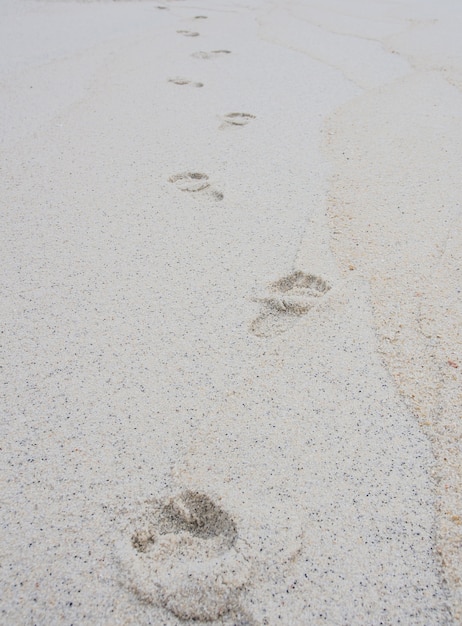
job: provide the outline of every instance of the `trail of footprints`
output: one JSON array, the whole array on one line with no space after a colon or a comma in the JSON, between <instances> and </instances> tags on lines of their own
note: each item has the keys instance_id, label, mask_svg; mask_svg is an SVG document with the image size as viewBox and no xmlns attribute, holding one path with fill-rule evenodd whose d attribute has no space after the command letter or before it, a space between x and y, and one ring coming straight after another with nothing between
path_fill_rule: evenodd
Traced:
<instances>
[{"instance_id":1,"label":"trail of footprints","mask_svg":"<svg viewBox=\"0 0 462 626\"><path fill-rule=\"evenodd\" d=\"M123 574L122 582L144 601L165 608L182 620L200 620L208 622L229 615L233 624L252 626L255 622L239 610L239 595L249 584L252 560L247 544L239 539L237 527L231 516L213 502L207 495L198 492L186 491L168 499L148 501L129 522L118 552ZM288 330L318 302L332 287L320 277L296 271L268 285L267 293L257 300L263 305L260 314L251 324L250 331L255 335L262 338L280 334ZM180 191L202 198L206 196L222 201L224 194L214 188L207 174L192 171L173 174L168 180ZM255 115L243 112L232 112L222 116L220 129L244 127L255 119ZM210 52L199 51L192 54L196 59L211 59L230 54L230 50L214 50ZM203 87L203 83L181 78L170 78L169 82L181 86ZM188 37L200 36L197 31L177 30L179 34ZM207 19L205 15L196 15L194 20Z\"/></svg>"}]
</instances>

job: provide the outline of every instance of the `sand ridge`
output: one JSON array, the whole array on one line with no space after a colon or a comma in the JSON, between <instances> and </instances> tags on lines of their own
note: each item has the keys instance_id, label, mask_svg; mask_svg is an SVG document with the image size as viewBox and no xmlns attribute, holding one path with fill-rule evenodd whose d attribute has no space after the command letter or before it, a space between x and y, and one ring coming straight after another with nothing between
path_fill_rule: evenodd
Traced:
<instances>
[{"instance_id":1,"label":"sand ridge","mask_svg":"<svg viewBox=\"0 0 462 626\"><path fill-rule=\"evenodd\" d=\"M332 121L328 150L331 155L346 148L355 158L351 165L335 157L337 167L330 198L330 212L333 232L332 246L341 260L346 274L349 266L369 278L373 295L374 318L379 340L379 350L393 375L398 388L432 442L437 464L434 471L438 492L437 545L445 567L445 575L453 593L455 616L459 621L461 615L460 562L461 461L457 443L461 436L458 418L461 398L455 390L460 382L461 343L458 329L460 316L458 245L460 219L457 215L456 173L448 164L456 162L456 146L462 139L450 111L462 105L458 93L437 76L418 73L412 77L361 99L338 113ZM385 153L377 142L371 142L372 128L385 128L391 148ZM442 168L434 161L439 149L452 154ZM352 128L351 134L345 135L343 128ZM382 106L380 114L376 107L379 100ZM401 119L396 108L398 101Z\"/></svg>"}]
</instances>

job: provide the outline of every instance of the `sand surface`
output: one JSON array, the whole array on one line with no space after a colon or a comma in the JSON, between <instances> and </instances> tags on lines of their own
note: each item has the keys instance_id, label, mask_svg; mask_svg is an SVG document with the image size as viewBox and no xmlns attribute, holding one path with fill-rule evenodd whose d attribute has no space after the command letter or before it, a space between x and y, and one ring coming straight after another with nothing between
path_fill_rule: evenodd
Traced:
<instances>
[{"instance_id":1,"label":"sand surface","mask_svg":"<svg viewBox=\"0 0 462 626\"><path fill-rule=\"evenodd\" d=\"M1 286L2 477L0 622L6 624L176 625L185 623L235 625L462 624L462 346L460 165L462 140L462 8L457 1L264 0L159 0L107 2L3 0L0 7Z\"/></svg>"}]
</instances>

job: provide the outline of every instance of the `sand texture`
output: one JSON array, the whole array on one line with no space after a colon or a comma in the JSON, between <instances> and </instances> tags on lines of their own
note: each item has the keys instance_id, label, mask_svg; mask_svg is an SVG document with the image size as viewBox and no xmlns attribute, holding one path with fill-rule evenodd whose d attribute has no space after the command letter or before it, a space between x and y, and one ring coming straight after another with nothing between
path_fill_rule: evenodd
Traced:
<instances>
[{"instance_id":1,"label":"sand texture","mask_svg":"<svg viewBox=\"0 0 462 626\"><path fill-rule=\"evenodd\" d=\"M462 7L454 0L392 3L381 0L202 1L182 0L3 0L0 7L1 275L1 530L0 623L7 625L94 625L349 626L462 624L462 222L460 184L462 138Z\"/></svg>"}]
</instances>

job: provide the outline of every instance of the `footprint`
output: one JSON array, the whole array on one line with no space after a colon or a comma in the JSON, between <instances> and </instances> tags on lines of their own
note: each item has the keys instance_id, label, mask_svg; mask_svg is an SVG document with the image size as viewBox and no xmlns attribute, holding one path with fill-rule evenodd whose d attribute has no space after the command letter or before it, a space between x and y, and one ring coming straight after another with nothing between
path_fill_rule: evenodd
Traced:
<instances>
[{"instance_id":1,"label":"footprint","mask_svg":"<svg viewBox=\"0 0 462 626\"><path fill-rule=\"evenodd\" d=\"M212 59L222 55L231 54L231 51L227 50L215 50L210 52L200 51L196 52L191 55L195 58L204 59Z\"/></svg>"},{"instance_id":2,"label":"footprint","mask_svg":"<svg viewBox=\"0 0 462 626\"><path fill-rule=\"evenodd\" d=\"M222 117L223 122L220 128L225 128L231 126L244 126L248 124L253 118L254 120L256 116L248 113L243 113L233 112L227 114Z\"/></svg>"},{"instance_id":3,"label":"footprint","mask_svg":"<svg viewBox=\"0 0 462 626\"><path fill-rule=\"evenodd\" d=\"M194 172L189 172L185 173L181 173L174 175L169 178L169 182L176 184L177 188L183 191L194 192L202 191L210 186L209 178L206 174Z\"/></svg>"},{"instance_id":4,"label":"footprint","mask_svg":"<svg viewBox=\"0 0 462 626\"><path fill-rule=\"evenodd\" d=\"M168 80L168 81L177 85L191 85L191 86L199 88L204 86L204 84L200 82L194 82L187 79L178 77L179 78L173 78Z\"/></svg>"},{"instance_id":5,"label":"footprint","mask_svg":"<svg viewBox=\"0 0 462 626\"><path fill-rule=\"evenodd\" d=\"M177 30L176 32L179 34L181 34L187 37L195 37L199 36L199 33L194 31L182 30Z\"/></svg>"},{"instance_id":6,"label":"footprint","mask_svg":"<svg viewBox=\"0 0 462 626\"><path fill-rule=\"evenodd\" d=\"M212 188L209 181L209 177L205 174L196 172L187 172L185 173L181 173L171 176L168 180L176 185L176 187L182 191L191 192L193 193L205 191L215 199L222 200L224 196L222 193Z\"/></svg>"},{"instance_id":7,"label":"footprint","mask_svg":"<svg viewBox=\"0 0 462 626\"><path fill-rule=\"evenodd\" d=\"M250 576L250 552L248 546L239 538L237 528L231 516L204 494L196 491L186 491L166 501L147 501L140 515L129 523L124 539L118 548L124 583L144 601L166 608L181 619L212 621L231 611L239 611L237 600L240 592L246 585Z\"/></svg>"},{"instance_id":8,"label":"footprint","mask_svg":"<svg viewBox=\"0 0 462 626\"><path fill-rule=\"evenodd\" d=\"M208 16L202 15L198 15L194 17L195 20L202 19L208 19Z\"/></svg>"},{"instance_id":9,"label":"footprint","mask_svg":"<svg viewBox=\"0 0 462 626\"><path fill-rule=\"evenodd\" d=\"M320 277L300 271L296 271L291 274L276 281L269 285L268 295L258 300L264 304L260 315L251 325L250 329L256 336L266 337L283 333L295 324L298 318L304 315L316 304L318 300L330 290L331 286Z\"/></svg>"}]
</instances>

